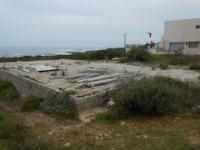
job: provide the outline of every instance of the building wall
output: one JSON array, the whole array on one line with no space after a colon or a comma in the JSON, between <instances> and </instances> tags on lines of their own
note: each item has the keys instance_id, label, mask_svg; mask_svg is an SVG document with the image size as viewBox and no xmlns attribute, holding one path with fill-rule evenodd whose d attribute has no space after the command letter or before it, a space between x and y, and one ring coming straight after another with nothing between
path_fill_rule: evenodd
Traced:
<instances>
[{"instance_id":1,"label":"building wall","mask_svg":"<svg viewBox=\"0 0 200 150\"><path fill-rule=\"evenodd\" d=\"M193 55L200 55L200 42L198 42L198 47L196 48L190 48L186 45L185 44L184 54Z\"/></svg>"},{"instance_id":2,"label":"building wall","mask_svg":"<svg viewBox=\"0 0 200 150\"><path fill-rule=\"evenodd\" d=\"M198 29L197 30L196 25L200 25L200 19L189 19L185 20L169 21L167 21L165 22L165 26L163 39L164 47L167 50L169 50L169 44L172 42L184 42L184 48L183 53L188 54L192 54L190 55L196 54L194 55L198 54L199 55L200 53L200 43L199 44L199 46L196 48L189 48L186 44L187 42L200 42L200 35L200 29Z\"/></svg>"}]
</instances>

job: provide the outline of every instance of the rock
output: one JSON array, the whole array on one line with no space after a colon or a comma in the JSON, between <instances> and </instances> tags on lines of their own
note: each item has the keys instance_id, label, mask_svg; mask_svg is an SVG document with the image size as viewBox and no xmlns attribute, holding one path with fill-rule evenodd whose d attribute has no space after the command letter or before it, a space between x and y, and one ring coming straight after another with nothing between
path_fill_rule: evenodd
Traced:
<instances>
[{"instance_id":1,"label":"rock","mask_svg":"<svg viewBox=\"0 0 200 150\"><path fill-rule=\"evenodd\" d=\"M96 138L95 136L95 140L98 141L99 139L98 135Z\"/></svg>"},{"instance_id":2,"label":"rock","mask_svg":"<svg viewBox=\"0 0 200 150\"><path fill-rule=\"evenodd\" d=\"M48 135L53 135L54 133L53 129L52 131L48 132Z\"/></svg>"},{"instance_id":3,"label":"rock","mask_svg":"<svg viewBox=\"0 0 200 150\"><path fill-rule=\"evenodd\" d=\"M103 136L103 134L101 133L99 133L99 136Z\"/></svg>"},{"instance_id":4,"label":"rock","mask_svg":"<svg viewBox=\"0 0 200 150\"><path fill-rule=\"evenodd\" d=\"M63 141L64 139L64 137L60 137L60 141Z\"/></svg>"},{"instance_id":5,"label":"rock","mask_svg":"<svg viewBox=\"0 0 200 150\"><path fill-rule=\"evenodd\" d=\"M147 135L143 135L143 138L147 139L149 137Z\"/></svg>"},{"instance_id":6,"label":"rock","mask_svg":"<svg viewBox=\"0 0 200 150\"><path fill-rule=\"evenodd\" d=\"M70 147L71 145L72 144L68 142L64 144L64 147Z\"/></svg>"},{"instance_id":7,"label":"rock","mask_svg":"<svg viewBox=\"0 0 200 150\"><path fill-rule=\"evenodd\" d=\"M122 126L124 126L126 124L123 120L120 124Z\"/></svg>"},{"instance_id":8,"label":"rock","mask_svg":"<svg viewBox=\"0 0 200 150\"><path fill-rule=\"evenodd\" d=\"M115 105L115 102L113 100L109 100L107 103L108 106L110 107Z\"/></svg>"}]
</instances>

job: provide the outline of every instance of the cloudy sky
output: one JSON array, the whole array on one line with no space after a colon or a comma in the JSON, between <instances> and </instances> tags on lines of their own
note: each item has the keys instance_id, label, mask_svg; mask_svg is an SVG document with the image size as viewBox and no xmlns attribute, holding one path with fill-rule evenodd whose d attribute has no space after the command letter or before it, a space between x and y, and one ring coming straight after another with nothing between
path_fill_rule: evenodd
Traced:
<instances>
[{"instance_id":1,"label":"cloudy sky","mask_svg":"<svg viewBox=\"0 0 200 150\"><path fill-rule=\"evenodd\" d=\"M123 45L123 34L127 32L128 39L128 43L144 43L148 40L146 32L149 31L153 32L153 37L155 41L159 41L163 33L164 21L169 20L191 18L200 18L200 0L0 0L0 46L23 46L27 47L36 46L49 46L86 47L115 47Z\"/></svg>"}]
</instances>

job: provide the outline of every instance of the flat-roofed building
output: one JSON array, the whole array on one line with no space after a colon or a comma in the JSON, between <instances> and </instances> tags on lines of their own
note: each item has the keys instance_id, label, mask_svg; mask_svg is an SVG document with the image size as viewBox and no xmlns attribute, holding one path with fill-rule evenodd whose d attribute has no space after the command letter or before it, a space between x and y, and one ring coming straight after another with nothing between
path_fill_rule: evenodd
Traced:
<instances>
[{"instance_id":1,"label":"flat-roofed building","mask_svg":"<svg viewBox=\"0 0 200 150\"><path fill-rule=\"evenodd\" d=\"M164 49L172 53L175 52L180 52L185 54L194 55L200 55L200 18L198 19L188 19L182 20L166 21L165 24L164 30L163 43Z\"/></svg>"}]
</instances>

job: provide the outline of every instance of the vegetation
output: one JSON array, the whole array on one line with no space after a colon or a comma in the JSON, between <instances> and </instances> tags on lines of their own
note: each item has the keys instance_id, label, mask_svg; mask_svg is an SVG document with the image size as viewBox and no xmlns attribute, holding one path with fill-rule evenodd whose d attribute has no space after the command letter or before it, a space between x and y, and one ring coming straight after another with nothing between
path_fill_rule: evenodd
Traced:
<instances>
[{"instance_id":1,"label":"vegetation","mask_svg":"<svg viewBox=\"0 0 200 150\"><path fill-rule=\"evenodd\" d=\"M22 137L21 132L23 132L24 128L22 123L18 121L16 122L9 120L8 120L1 115L0 124L0 139L5 138L23 138L23 135Z\"/></svg>"},{"instance_id":2,"label":"vegetation","mask_svg":"<svg viewBox=\"0 0 200 150\"><path fill-rule=\"evenodd\" d=\"M168 65L164 63L162 63L158 66L163 70L164 70L168 69Z\"/></svg>"},{"instance_id":3,"label":"vegetation","mask_svg":"<svg viewBox=\"0 0 200 150\"><path fill-rule=\"evenodd\" d=\"M40 104L42 101L42 99L34 96L29 96L25 98L25 101L22 106L22 111L26 112L27 111L32 111L39 110L40 106Z\"/></svg>"},{"instance_id":4,"label":"vegetation","mask_svg":"<svg viewBox=\"0 0 200 150\"><path fill-rule=\"evenodd\" d=\"M133 47L130 51L129 50L127 54L128 60L135 61L147 62L150 57L150 53L147 51L147 47L143 46L142 47L134 48Z\"/></svg>"},{"instance_id":5,"label":"vegetation","mask_svg":"<svg viewBox=\"0 0 200 150\"><path fill-rule=\"evenodd\" d=\"M6 81L0 80L0 101L12 102L13 101L17 98L18 98L18 93L15 88L10 82Z\"/></svg>"},{"instance_id":6,"label":"vegetation","mask_svg":"<svg viewBox=\"0 0 200 150\"><path fill-rule=\"evenodd\" d=\"M134 114L156 115L160 115L172 112L179 111L187 109L191 109L194 105L200 105L200 89L197 85L190 83L186 83L176 80L170 78L162 77L157 77L150 79L145 79L138 81L131 81L126 85L126 88L121 88L115 92L113 98L116 104L112 110L113 115L118 115L119 118L128 117Z\"/></svg>"},{"instance_id":7,"label":"vegetation","mask_svg":"<svg viewBox=\"0 0 200 150\"><path fill-rule=\"evenodd\" d=\"M200 64L192 64L189 66L191 70L200 70Z\"/></svg>"},{"instance_id":8,"label":"vegetation","mask_svg":"<svg viewBox=\"0 0 200 150\"><path fill-rule=\"evenodd\" d=\"M19 147L20 147L20 150L50 150L50 148L49 143L45 140L33 137L29 137L25 139L24 140Z\"/></svg>"},{"instance_id":9,"label":"vegetation","mask_svg":"<svg viewBox=\"0 0 200 150\"><path fill-rule=\"evenodd\" d=\"M43 56L27 56L19 57L5 58L7 57L0 58L0 62L8 62L25 61L29 61L44 60L61 59L71 59L88 60L104 60L105 58L107 59L111 59L115 57L124 57L126 55L124 49L122 48L109 48L109 49L94 51L88 51L83 53L81 52L75 52L70 55L61 55Z\"/></svg>"},{"instance_id":10,"label":"vegetation","mask_svg":"<svg viewBox=\"0 0 200 150\"><path fill-rule=\"evenodd\" d=\"M127 86L127 88L121 90L115 95L114 99L116 103L116 107L117 109L121 109L122 112L132 113L153 114L163 114L172 110L173 106L173 104L175 101L175 96L174 89L170 87L170 85L165 83L160 80L155 78L155 79L146 80L146 79L139 81L138 81Z\"/></svg>"},{"instance_id":11,"label":"vegetation","mask_svg":"<svg viewBox=\"0 0 200 150\"><path fill-rule=\"evenodd\" d=\"M67 92L58 94L51 92L47 94L47 96L42 102L40 106L40 108L44 113L51 114L57 114L65 116L74 118L77 115L76 106L72 100L70 98L71 92Z\"/></svg>"},{"instance_id":12,"label":"vegetation","mask_svg":"<svg viewBox=\"0 0 200 150\"><path fill-rule=\"evenodd\" d=\"M23 121L20 119L10 115L11 114L4 113L0 113L1 118L0 121L0 149L16 150L46 150L50 149L49 147L50 143L42 139L37 138L33 135L32 134L26 126L25 128Z\"/></svg>"},{"instance_id":13,"label":"vegetation","mask_svg":"<svg viewBox=\"0 0 200 150\"><path fill-rule=\"evenodd\" d=\"M165 64L170 65L185 66L189 66L193 64L198 64L200 60L200 56L193 56L180 54L168 55L170 54L166 54L164 55L151 55L151 56L148 62L150 63Z\"/></svg>"}]
</instances>

